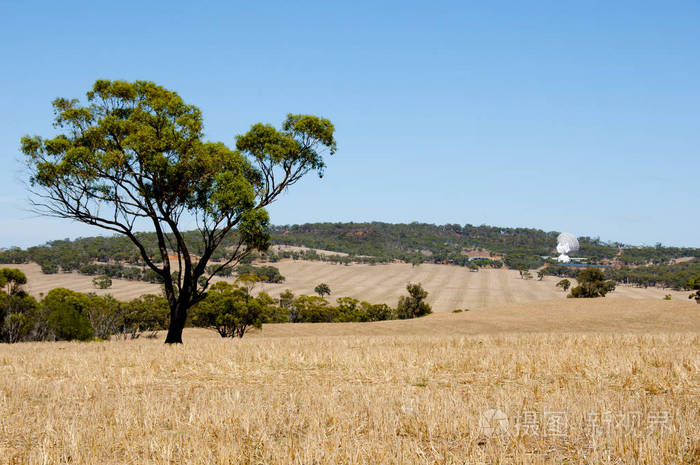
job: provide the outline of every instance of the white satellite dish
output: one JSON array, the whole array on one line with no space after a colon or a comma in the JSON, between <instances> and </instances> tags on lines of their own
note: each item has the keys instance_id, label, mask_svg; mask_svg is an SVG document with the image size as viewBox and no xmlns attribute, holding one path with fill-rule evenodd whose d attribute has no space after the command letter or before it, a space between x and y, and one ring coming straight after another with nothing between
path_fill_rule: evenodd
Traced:
<instances>
[{"instance_id":1,"label":"white satellite dish","mask_svg":"<svg viewBox=\"0 0 700 465\"><path fill-rule=\"evenodd\" d=\"M579 244L578 240L575 236L570 233L563 232L559 235L557 239L557 251L560 255L557 259L558 262L565 263L569 263L571 260L568 254L579 250Z\"/></svg>"}]
</instances>

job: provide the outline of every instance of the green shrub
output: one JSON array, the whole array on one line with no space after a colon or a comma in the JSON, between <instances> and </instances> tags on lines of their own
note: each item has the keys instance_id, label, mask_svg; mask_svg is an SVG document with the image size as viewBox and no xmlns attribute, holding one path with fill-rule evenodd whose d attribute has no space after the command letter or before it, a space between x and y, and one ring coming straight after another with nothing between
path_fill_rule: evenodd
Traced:
<instances>
[{"instance_id":1,"label":"green shrub","mask_svg":"<svg viewBox=\"0 0 700 465\"><path fill-rule=\"evenodd\" d=\"M337 314L336 309L330 306L327 300L317 296L310 296L302 295L295 300L290 313L290 321L297 322L309 322L313 323L322 322L332 322Z\"/></svg>"},{"instance_id":2,"label":"green shrub","mask_svg":"<svg viewBox=\"0 0 700 465\"><path fill-rule=\"evenodd\" d=\"M605 275L600 269L594 268L588 268L579 272L577 276L578 286L572 288L571 293L566 297L577 298L586 298L605 297L605 295L615 289L615 282L611 280L606 280Z\"/></svg>"},{"instance_id":3,"label":"green shrub","mask_svg":"<svg viewBox=\"0 0 700 465\"><path fill-rule=\"evenodd\" d=\"M89 297L83 294L63 288L57 288L50 291L41 302L40 307L40 313L45 322L49 332L57 339L64 340L89 340L93 338L93 330L89 319L87 315L87 310L90 304Z\"/></svg>"},{"instance_id":4,"label":"green shrub","mask_svg":"<svg viewBox=\"0 0 700 465\"><path fill-rule=\"evenodd\" d=\"M331 293L330 287L325 283L321 283L314 288L314 292L323 298L326 295L330 295Z\"/></svg>"},{"instance_id":5,"label":"green shrub","mask_svg":"<svg viewBox=\"0 0 700 465\"><path fill-rule=\"evenodd\" d=\"M42 273L47 274L54 274L58 273L59 268L57 267L59 266L54 263L45 263L40 265Z\"/></svg>"},{"instance_id":6,"label":"green shrub","mask_svg":"<svg viewBox=\"0 0 700 465\"><path fill-rule=\"evenodd\" d=\"M409 283L406 288L410 296L404 296L400 297L397 308L397 317L400 319L408 319L423 316L432 312L430 305L425 300L429 293L423 289L420 283L416 284Z\"/></svg>"},{"instance_id":7,"label":"green shrub","mask_svg":"<svg viewBox=\"0 0 700 465\"><path fill-rule=\"evenodd\" d=\"M692 290L693 290L697 291L689 295L689 299L695 299L696 303L700 304L700 276L698 276L694 278L689 280L686 287Z\"/></svg>"},{"instance_id":8,"label":"green shrub","mask_svg":"<svg viewBox=\"0 0 700 465\"><path fill-rule=\"evenodd\" d=\"M278 269L273 266L254 266L247 264L236 266L236 272L239 276L248 275L258 278L261 282L274 283L284 283L285 277L281 275Z\"/></svg>"},{"instance_id":9,"label":"green shrub","mask_svg":"<svg viewBox=\"0 0 700 465\"><path fill-rule=\"evenodd\" d=\"M125 304L122 313L122 319L120 323L121 331L126 334L130 334L135 338L142 332L153 332L167 329L170 315L170 309L167 300L161 296L150 294L146 294L132 300Z\"/></svg>"},{"instance_id":10,"label":"green shrub","mask_svg":"<svg viewBox=\"0 0 700 465\"><path fill-rule=\"evenodd\" d=\"M222 337L237 337L242 338L250 328L261 328L266 316L266 307L272 304L273 300L265 294L258 298L251 296L245 287L234 286L222 281L214 284L211 288L206 298L195 306L193 310L192 320L193 326L208 327L216 329Z\"/></svg>"},{"instance_id":11,"label":"green shrub","mask_svg":"<svg viewBox=\"0 0 700 465\"><path fill-rule=\"evenodd\" d=\"M103 289L107 289L111 287L112 285L112 280L109 276L105 275L102 275L97 277L93 278L93 284L96 288Z\"/></svg>"}]
</instances>

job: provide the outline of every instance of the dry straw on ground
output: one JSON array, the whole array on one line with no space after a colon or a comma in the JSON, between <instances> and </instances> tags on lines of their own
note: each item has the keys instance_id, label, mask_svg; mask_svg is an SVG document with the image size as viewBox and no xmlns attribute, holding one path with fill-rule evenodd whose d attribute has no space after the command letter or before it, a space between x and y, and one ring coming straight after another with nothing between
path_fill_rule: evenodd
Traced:
<instances>
[{"instance_id":1,"label":"dry straw on ground","mask_svg":"<svg viewBox=\"0 0 700 465\"><path fill-rule=\"evenodd\" d=\"M420 320L382 324L334 325L354 334L320 336L329 325L284 325L264 327L262 332L240 340L224 340L207 330L187 330L185 346L165 347L160 340L117 341L102 343L32 343L0 346L0 464L125 464L169 464L246 463L297 464L482 463L692 464L700 461L700 313L695 306L671 302L665 309L652 302L636 302L649 313L667 311L670 316L646 322L645 312L636 320L618 304L598 300L557 308L531 306L545 333L526 333L535 329L522 326L518 307L496 309L491 316L482 314L436 315ZM504 432L479 429L480 413L500 408L510 421ZM566 416L566 430L552 428L552 413ZM619 319L633 323L630 331L618 331ZM467 335L470 322L483 334ZM382 327L375 335L364 335L372 327ZM599 319L597 328L585 316ZM573 313L559 319L556 311Z\"/></svg>"}]
</instances>

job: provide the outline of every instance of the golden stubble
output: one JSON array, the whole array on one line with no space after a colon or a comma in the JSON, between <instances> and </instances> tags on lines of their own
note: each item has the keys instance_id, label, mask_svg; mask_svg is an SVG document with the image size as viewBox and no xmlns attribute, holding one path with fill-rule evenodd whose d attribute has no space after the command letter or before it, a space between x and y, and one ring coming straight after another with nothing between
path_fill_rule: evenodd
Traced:
<instances>
[{"instance_id":1,"label":"golden stubble","mask_svg":"<svg viewBox=\"0 0 700 465\"><path fill-rule=\"evenodd\" d=\"M356 335L295 337L293 325L286 325L288 335L269 338L262 332L240 340L224 340L207 330L186 330L184 346L167 347L159 340L116 341L97 343L28 343L0 346L0 464L209 464L267 463L274 464L430 464L513 463L657 464L698 463L700 450L700 336L696 333L671 332L653 333L595 332L470 335L363 335L359 324ZM479 426L480 415L488 409L501 409L509 420L507 430L487 435ZM605 418L640 415L640 425L614 427L594 432L589 420L597 414ZM564 412L568 426L565 434L547 434L546 413Z\"/></svg>"}]
</instances>

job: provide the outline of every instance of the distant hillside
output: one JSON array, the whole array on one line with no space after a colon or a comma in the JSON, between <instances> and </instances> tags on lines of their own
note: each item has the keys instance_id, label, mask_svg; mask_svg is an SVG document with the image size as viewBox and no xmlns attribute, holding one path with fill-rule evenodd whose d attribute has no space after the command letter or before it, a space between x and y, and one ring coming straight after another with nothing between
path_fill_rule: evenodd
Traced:
<instances>
[{"instance_id":1,"label":"distant hillside","mask_svg":"<svg viewBox=\"0 0 700 465\"><path fill-rule=\"evenodd\" d=\"M467 251L480 250L505 258L508 264L508 257L526 257L536 262L543 256L556 254L556 238L559 232L546 232L538 229L464 225L437 225L420 223L398 224L374 222L370 223L318 223L288 226L276 226L271 229L274 243L315 248L347 253L351 255L368 255L380 258L396 259L408 262L412 261L462 264L467 258ZM618 259L624 265L661 264L684 257L700 257L700 249L656 246L652 247L636 247L617 242L607 243L595 238L579 237L581 248L575 255L595 261Z\"/></svg>"},{"instance_id":2,"label":"distant hillside","mask_svg":"<svg viewBox=\"0 0 700 465\"><path fill-rule=\"evenodd\" d=\"M273 226L270 231L273 244L328 250L339 254L319 254L311 250L299 251L278 249L258 257L273 262L286 258L320 260L343 263L355 262L380 263L399 261L416 264L425 263L447 264L474 267L538 268L546 262L541 256L554 256L558 232L527 228L514 228L449 224L437 225L420 223L398 224L373 222L369 223L319 223L285 226ZM85 274L107 274L128 279L153 281L152 273L127 265L142 265L137 249L124 237L95 237L52 241L44 245L24 249L14 248L0 253L0 264L38 262L46 273L62 271L79 271ZM671 287L682 287L686 276L700 274L700 249L657 246L636 247L616 242L608 243L595 238L580 237L581 248L575 255L588 259L588 263L608 263L624 270L614 277L621 281L642 285L665 285ZM156 239L154 233L140 233L140 237L154 257L158 257ZM193 231L185 234L191 250L196 254L199 249L199 234ZM212 258L224 258L227 244L232 244L235 237L234 232ZM109 264L95 268L95 262Z\"/></svg>"}]
</instances>

